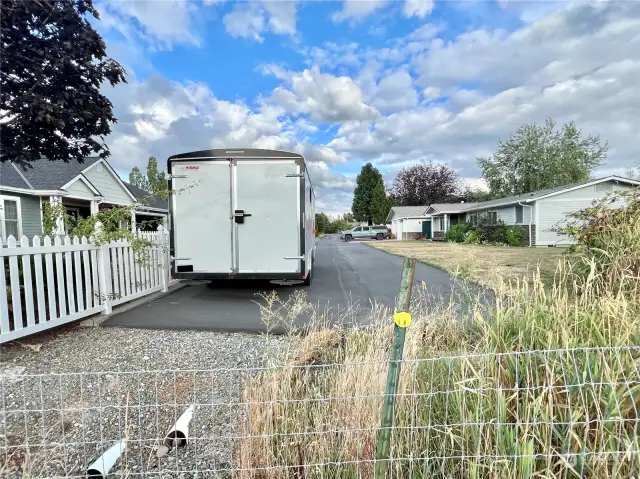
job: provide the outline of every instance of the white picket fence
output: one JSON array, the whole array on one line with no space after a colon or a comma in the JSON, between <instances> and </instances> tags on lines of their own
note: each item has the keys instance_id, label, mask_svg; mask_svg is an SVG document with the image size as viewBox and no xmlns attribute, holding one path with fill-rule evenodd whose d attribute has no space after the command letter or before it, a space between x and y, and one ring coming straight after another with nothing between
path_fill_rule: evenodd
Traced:
<instances>
[{"instance_id":1,"label":"white picket fence","mask_svg":"<svg viewBox=\"0 0 640 479\"><path fill-rule=\"evenodd\" d=\"M65 324L97 313L110 314L113 306L159 291L166 291L169 283L169 251L166 231L161 225L157 232L146 232L138 234L150 242L151 246L135 253L130 242L120 241L98 244L92 238L48 237L40 238L36 235L31 241L24 235L18 243L11 235L4 246L0 241L0 344L9 341Z\"/></svg>"}]
</instances>

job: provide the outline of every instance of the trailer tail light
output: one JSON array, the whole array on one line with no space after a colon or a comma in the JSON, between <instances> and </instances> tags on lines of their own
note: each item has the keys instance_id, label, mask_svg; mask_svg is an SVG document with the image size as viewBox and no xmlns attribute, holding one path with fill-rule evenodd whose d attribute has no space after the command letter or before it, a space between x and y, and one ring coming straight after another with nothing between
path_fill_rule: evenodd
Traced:
<instances>
[{"instance_id":1,"label":"trailer tail light","mask_svg":"<svg viewBox=\"0 0 640 479\"><path fill-rule=\"evenodd\" d=\"M316 234L317 232L317 231L315 228L312 230L313 234Z\"/></svg>"}]
</instances>

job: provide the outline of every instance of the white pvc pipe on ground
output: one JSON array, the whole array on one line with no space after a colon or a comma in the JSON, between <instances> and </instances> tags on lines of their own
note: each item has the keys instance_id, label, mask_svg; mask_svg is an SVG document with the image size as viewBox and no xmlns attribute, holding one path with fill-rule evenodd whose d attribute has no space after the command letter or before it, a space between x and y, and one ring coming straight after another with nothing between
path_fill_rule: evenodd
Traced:
<instances>
[{"instance_id":1,"label":"white pvc pipe on ground","mask_svg":"<svg viewBox=\"0 0 640 479\"><path fill-rule=\"evenodd\" d=\"M178 446L179 447L186 446L188 440L189 424L193 417L195 405L191 405L178 419L174 425L169 431L165 437L163 444L168 447Z\"/></svg>"},{"instance_id":2,"label":"white pvc pipe on ground","mask_svg":"<svg viewBox=\"0 0 640 479\"><path fill-rule=\"evenodd\" d=\"M126 445L126 440L124 439L116 443L100 456L94 463L89 466L86 473L87 477L93 478L106 479L110 470L123 453Z\"/></svg>"}]
</instances>

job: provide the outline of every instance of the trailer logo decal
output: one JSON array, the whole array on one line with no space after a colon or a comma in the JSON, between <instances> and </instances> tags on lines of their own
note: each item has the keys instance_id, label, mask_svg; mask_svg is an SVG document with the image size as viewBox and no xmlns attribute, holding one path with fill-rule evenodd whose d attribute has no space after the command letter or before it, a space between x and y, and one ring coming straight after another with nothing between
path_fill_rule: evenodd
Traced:
<instances>
[{"instance_id":1,"label":"trailer logo decal","mask_svg":"<svg viewBox=\"0 0 640 479\"><path fill-rule=\"evenodd\" d=\"M188 165L183 168L186 170L199 170L200 166L198 165Z\"/></svg>"}]
</instances>

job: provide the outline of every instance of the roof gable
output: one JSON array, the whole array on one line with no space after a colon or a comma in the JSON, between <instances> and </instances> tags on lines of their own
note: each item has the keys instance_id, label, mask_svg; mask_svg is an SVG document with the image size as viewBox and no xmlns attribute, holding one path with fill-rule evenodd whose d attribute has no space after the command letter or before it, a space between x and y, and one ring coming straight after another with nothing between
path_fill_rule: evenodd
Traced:
<instances>
[{"instance_id":1,"label":"roof gable","mask_svg":"<svg viewBox=\"0 0 640 479\"><path fill-rule=\"evenodd\" d=\"M96 196L101 196L100 192L84 177L85 176L81 174L63 186L62 189L66 191L72 195L87 198L92 198Z\"/></svg>"},{"instance_id":2,"label":"roof gable","mask_svg":"<svg viewBox=\"0 0 640 479\"><path fill-rule=\"evenodd\" d=\"M84 170L83 174L100 192L106 203L119 204L129 204L137 200L134 194L128 188L123 181L107 161L101 159L94 163Z\"/></svg>"},{"instance_id":3,"label":"roof gable","mask_svg":"<svg viewBox=\"0 0 640 479\"><path fill-rule=\"evenodd\" d=\"M420 217L425 215L428 206L395 206L391 208L387 217L387 221L400 217Z\"/></svg>"}]
</instances>

